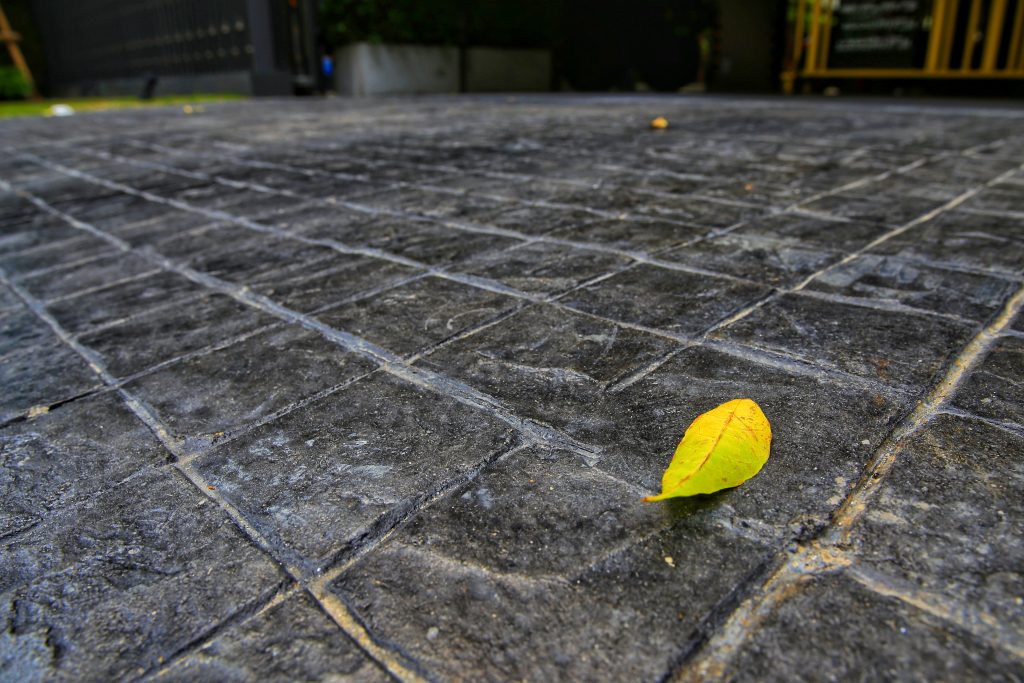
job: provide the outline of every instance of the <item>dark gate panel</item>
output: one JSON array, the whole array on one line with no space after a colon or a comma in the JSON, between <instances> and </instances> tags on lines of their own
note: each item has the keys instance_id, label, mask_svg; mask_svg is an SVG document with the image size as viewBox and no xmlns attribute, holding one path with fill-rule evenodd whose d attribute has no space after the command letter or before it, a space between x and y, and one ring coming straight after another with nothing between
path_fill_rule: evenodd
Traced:
<instances>
[{"instance_id":1,"label":"dark gate panel","mask_svg":"<svg viewBox=\"0 0 1024 683\"><path fill-rule=\"evenodd\" d=\"M56 82L63 83L94 79L135 77L150 73L159 76L245 70L250 68L252 48L249 35L245 0L133 0L129 3L122 0L35 0L34 5L46 48L51 78Z\"/></svg>"},{"instance_id":2,"label":"dark gate panel","mask_svg":"<svg viewBox=\"0 0 1024 683\"><path fill-rule=\"evenodd\" d=\"M312 65L311 31L306 20L314 14L315 0L30 0L46 51L50 83L57 91L73 89L82 92L99 89L109 92L113 83L122 90L153 75L159 79L161 93L173 86L209 88L228 83L227 91L240 88L258 94L288 94L301 79L308 80Z\"/></svg>"}]
</instances>

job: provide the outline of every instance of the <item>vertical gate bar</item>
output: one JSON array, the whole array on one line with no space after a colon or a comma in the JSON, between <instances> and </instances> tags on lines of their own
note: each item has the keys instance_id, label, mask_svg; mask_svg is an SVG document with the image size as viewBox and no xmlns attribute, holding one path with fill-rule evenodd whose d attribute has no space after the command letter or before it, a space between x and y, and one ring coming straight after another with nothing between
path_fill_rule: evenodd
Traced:
<instances>
[{"instance_id":1,"label":"vertical gate bar","mask_svg":"<svg viewBox=\"0 0 1024 683\"><path fill-rule=\"evenodd\" d=\"M989 74L995 73L999 48L1002 42L1003 24L1007 9L1007 0L993 0L991 5L986 30L982 66L982 73Z\"/></svg>"},{"instance_id":2,"label":"vertical gate bar","mask_svg":"<svg viewBox=\"0 0 1024 683\"><path fill-rule=\"evenodd\" d=\"M981 11L981 0L972 0L970 13L965 35L963 53L961 64L961 71L970 71L974 53Z\"/></svg>"},{"instance_id":3,"label":"vertical gate bar","mask_svg":"<svg viewBox=\"0 0 1024 683\"><path fill-rule=\"evenodd\" d=\"M800 59L803 53L804 41L804 24L807 0L796 0L796 12L794 32L793 59L793 70L796 71L800 69Z\"/></svg>"},{"instance_id":4,"label":"vertical gate bar","mask_svg":"<svg viewBox=\"0 0 1024 683\"><path fill-rule=\"evenodd\" d=\"M1007 59L1006 70L1011 71L1017 71L1021 69L1021 48L1022 32L1024 32L1024 0L1017 0L1010 42L1008 50Z\"/></svg>"},{"instance_id":5,"label":"vertical gate bar","mask_svg":"<svg viewBox=\"0 0 1024 683\"><path fill-rule=\"evenodd\" d=\"M827 69L828 59L833 22L833 17L835 0L825 0L828 4L823 26L822 31L822 43L820 51L818 69L823 71Z\"/></svg>"},{"instance_id":6,"label":"vertical gate bar","mask_svg":"<svg viewBox=\"0 0 1024 683\"><path fill-rule=\"evenodd\" d=\"M946 17L946 13L948 0L935 0L933 6L933 11L926 56L926 63L925 70L928 72L934 72L938 70L940 54L942 46L942 39L944 35L944 24Z\"/></svg>"},{"instance_id":7,"label":"vertical gate bar","mask_svg":"<svg viewBox=\"0 0 1024 683\"><path fill-rule=\"evenodd\" d=\"M817 68L820 33L821 7L822 0L810 0L813 4L813 10L810 28L810 36L807 57L805 61L805 71L812 71Z\"/></svg>"},{"instance_id":8,"label":"vertical gate bar","mask_svg":"<svg viewBox=\"0 0 1024 683\"><path fill-rule=\"evenodd\" d=\"M958 14L959 12L959 0L947 0L946 5L946 16L944 32L940 39L939 71L947 71L951 69L952 49L956 34Z\"/></svg>"}]
</instances>

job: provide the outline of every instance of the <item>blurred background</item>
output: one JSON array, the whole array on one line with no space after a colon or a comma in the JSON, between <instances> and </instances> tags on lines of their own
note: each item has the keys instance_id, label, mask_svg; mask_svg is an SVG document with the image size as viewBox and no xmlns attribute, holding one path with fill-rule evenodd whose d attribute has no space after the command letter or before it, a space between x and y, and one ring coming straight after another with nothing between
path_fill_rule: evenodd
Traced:
<instances>
[{"instance_id":1,"label":"blurred background","mask_svg":"<svg viewBox=\"0 0 1024 683\"><path fill-rule=\"evenodd\" d=\"M1022 93L1024 0L537 0L42 0L0 0L0 100L85 97L146 99L205 93L223 96L366 95L473 92L608 91L800 93L1019 97Z\"/></svg>"}]
</instances>

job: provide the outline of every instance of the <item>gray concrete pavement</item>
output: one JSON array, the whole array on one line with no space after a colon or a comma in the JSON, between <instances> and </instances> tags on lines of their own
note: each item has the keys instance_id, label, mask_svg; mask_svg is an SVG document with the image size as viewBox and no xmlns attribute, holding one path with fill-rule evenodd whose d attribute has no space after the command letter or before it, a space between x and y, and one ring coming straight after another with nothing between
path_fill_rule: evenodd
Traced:
<instances>
[{"instance_id":1,"label":"gray concrete pavement","mask_svg":"<svg viewBox=\"0 0 1024 683\"><path fill-rule=\"evenodd\" d=\"M193 115L170 107L0 125L0 680L375 681L1021 680L1024 676L1024 172L1024 111L801 99L553 97L268 101L209 106ZM773 425L772 457L757 478L719 494L646 505L684 429L696 415L737 396L757 399ZM659 114L671 122L662 132L647 126Z\"/></svg>"}]
</instances>

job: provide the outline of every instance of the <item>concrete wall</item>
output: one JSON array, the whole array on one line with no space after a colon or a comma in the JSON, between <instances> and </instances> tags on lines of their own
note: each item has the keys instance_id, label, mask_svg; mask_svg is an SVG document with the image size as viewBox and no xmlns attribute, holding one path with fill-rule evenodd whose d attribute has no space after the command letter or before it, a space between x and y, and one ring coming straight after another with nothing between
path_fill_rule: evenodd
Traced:
<instances>
[{"instance_id":1,"label":"concrete wall","mask_svg":"<svg viewBox=\"0 0 1024 683\"><path fill-rule=\"evenodd\" d=\"M357 43L341 48L336 55L336 89L342 95L365 96L399 94L455 93L460 89L459 49L452 47ZM471 92L510 92L545 91L550 89L552 68L551 51L530 49L504 49L475 47L466 50L466 91Z\"/></svg>"},{"instance_id":2,"label":"concrete wall","mask_svg":"<svg viewBox=\"0 0 1024 683\"><path fill-rule=\"evenodd\" d=\"M361 96L400 94L453 93L459 91L459 66L458 49L451 47L357 43L341 48L336 55L336 87L339 94Z\"/></svg>"}]
</instances>

